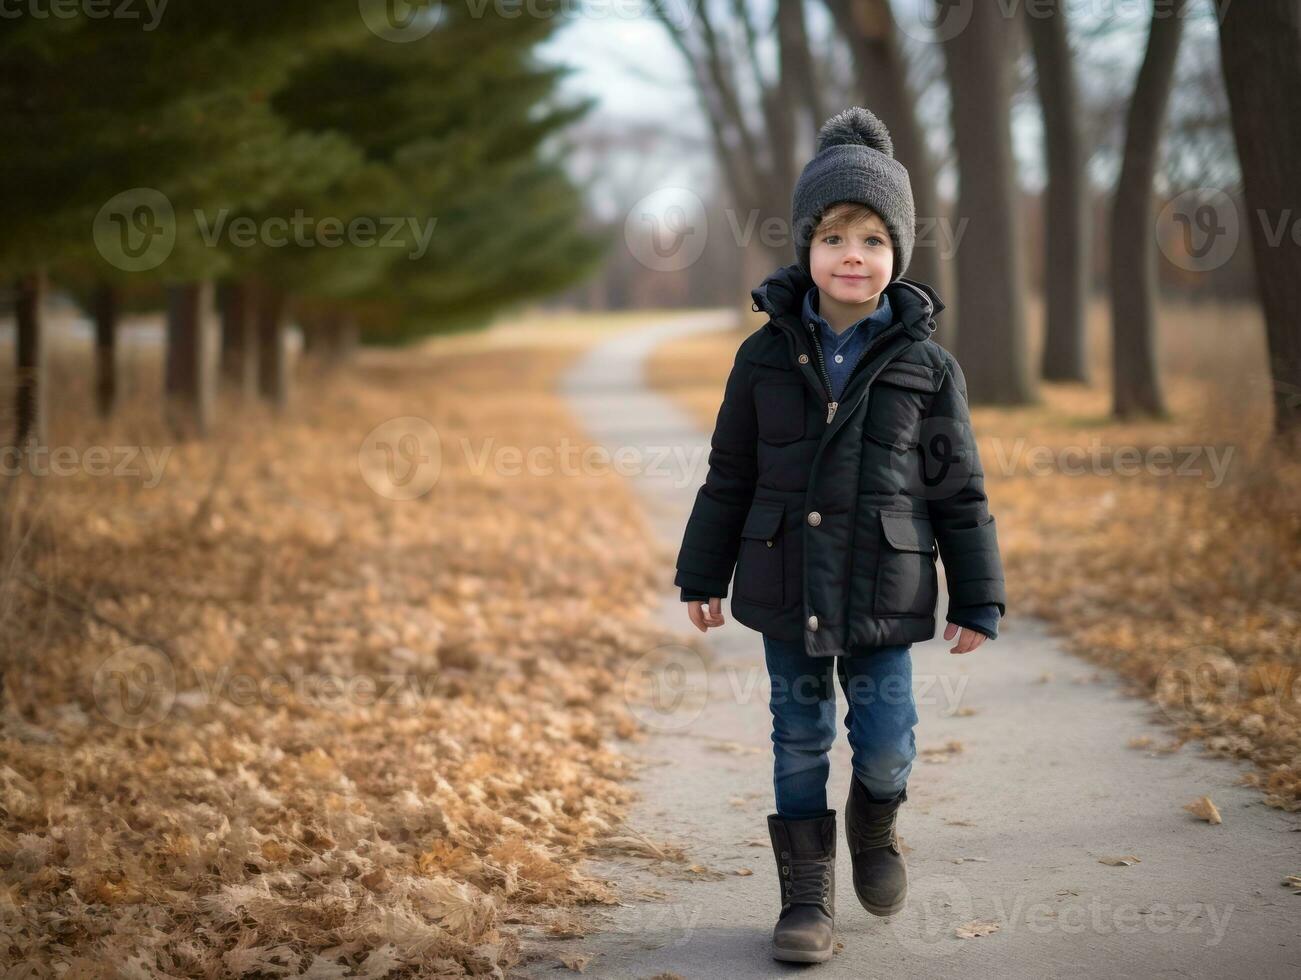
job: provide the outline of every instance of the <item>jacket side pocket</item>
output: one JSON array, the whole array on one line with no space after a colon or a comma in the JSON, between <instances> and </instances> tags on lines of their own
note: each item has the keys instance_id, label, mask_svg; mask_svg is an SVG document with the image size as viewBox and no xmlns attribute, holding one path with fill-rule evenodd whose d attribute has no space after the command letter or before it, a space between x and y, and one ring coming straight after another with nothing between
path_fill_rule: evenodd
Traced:
<instances>
[{"instance_id":1,"label":"jacket side pocket","mask_svg":"<svg viewBox=\"0 0 1301 980\"><path fill-rule=\"evenodd\" d=\"M880 515L883 539L878 561L874 602L874 613L879 616L933 616L938 596L938 581L936 567L935 539L932 524L926 517L915 514L883 511Z\"/></svg>"},{"instance_id":2,"label":"jacket side pocket","mask_svg":"<svg viewBox=\"0 0 1301 980\"><path fill-rule=\"evenodd\" d=\"M735 598L754 604L779 607L784 604L784 543L783 522L785 505L782 501L755 500L749 511L741 534L741 542L735 578Z\"/></svg>"}]
</instances>

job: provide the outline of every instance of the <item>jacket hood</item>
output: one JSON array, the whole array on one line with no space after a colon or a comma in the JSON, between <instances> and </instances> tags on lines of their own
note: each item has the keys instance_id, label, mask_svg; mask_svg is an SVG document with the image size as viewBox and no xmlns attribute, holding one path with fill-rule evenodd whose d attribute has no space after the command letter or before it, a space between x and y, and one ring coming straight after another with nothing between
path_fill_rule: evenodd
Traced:
<instances>
[{"instance_id":1,"label":"jacket hood","mask_svg":"<svg viewBox=\"0 0 1301 980\"><path fill-rule=\"evenodd\" d=\"M778 269L764 279L760 285L751 291L755 311L765 312L770 318L768 328L780 332L783 322L801 324L803 298L815 284L810 274L796 263ZM884 289L894 312L896 321L902 322L909 333L919 340L930 339L936 328L933 317L946 307L931 285L899 276Z\"/></svg>"}]
</instances>

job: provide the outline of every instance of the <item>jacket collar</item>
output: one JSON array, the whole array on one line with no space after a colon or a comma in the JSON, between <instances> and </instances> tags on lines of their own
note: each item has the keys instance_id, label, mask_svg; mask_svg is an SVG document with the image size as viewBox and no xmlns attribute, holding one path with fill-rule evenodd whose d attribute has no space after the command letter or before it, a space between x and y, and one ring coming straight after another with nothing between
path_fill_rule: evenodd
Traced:
<instances>
[{"instance_id":1,"label":"jacket collar","mask_svg":"<svg viewBox=\"0 0 1301 980\"><path fill-rule=\"evenodd\" d=\"M776 332L801 329L804 296L815 284L810 274L796 263L778 269L764 279L760 285L751 291L756 310L765 312L770 318L767 328ZM885 291L898 322L902 323L906 332L918 340L930 339L936 328L933 316L946 308L933 288L921 282L899 277L887 286Z\"/></svg>"}]
</instances>

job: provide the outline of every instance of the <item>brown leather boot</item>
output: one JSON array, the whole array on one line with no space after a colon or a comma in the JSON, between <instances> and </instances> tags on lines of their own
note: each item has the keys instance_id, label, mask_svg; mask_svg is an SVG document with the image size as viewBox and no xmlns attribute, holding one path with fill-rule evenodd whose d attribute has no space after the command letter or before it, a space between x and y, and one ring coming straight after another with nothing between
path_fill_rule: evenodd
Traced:
<instances>
[{"instance_id":1,"label":"brown leather boot","mask_svg":"<svg viewBox=\"0 0 1301 980\"><path fill-rule=\"evenodd\" d=\"M834 916L834 881L837 834L835 810L828 810L824 815L807 818L788 819L774 813L767 817L769 831L782 889L782 909L773 933L773 955L777 960L792 962L824 962L832 956Z\"/></svg>"},{"instance_id":2,"label":"brown leather boot","mask_svg":"<svg viewBox=\"0 0 1301 980\"><path fill-rule=\"evenodd\" d=\"M904 906L907 890L906 864L898 843L895 825L899 805L907 799L906 787L893 802L883 803L874 802L857 776L851 774L851 786L845 809L846 836L851 855L854 888L861 905L873 915L886 916L897 912Z\"/></svg>"}]
</instances>

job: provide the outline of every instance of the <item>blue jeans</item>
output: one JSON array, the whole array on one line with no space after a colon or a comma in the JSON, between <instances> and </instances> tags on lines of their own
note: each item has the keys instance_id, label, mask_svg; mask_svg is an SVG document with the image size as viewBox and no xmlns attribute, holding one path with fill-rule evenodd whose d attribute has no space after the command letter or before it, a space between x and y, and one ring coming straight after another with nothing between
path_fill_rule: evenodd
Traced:
<instances>
[{"instance_id":1,"label":"blue jeans","mask_svg":"<svg viewBox=\"0 0 1301 980\"><path fill-rule=\"evenodd\" d=\"M782 641L763 635L770 685L770 709L773 717L774 783L777 812L783 817L796 818L820 815L827 811L826 785L830 767L828 753L836 736L836 708L832 661L849 705L844 719L852 752L852 770L875 801L893 800L905 787L917 752L913 727L918 721L912 687L912 664L909 644L886 646L861 655L814 658L805 653L802 642Z\"/></svg>"}]
</instances>

